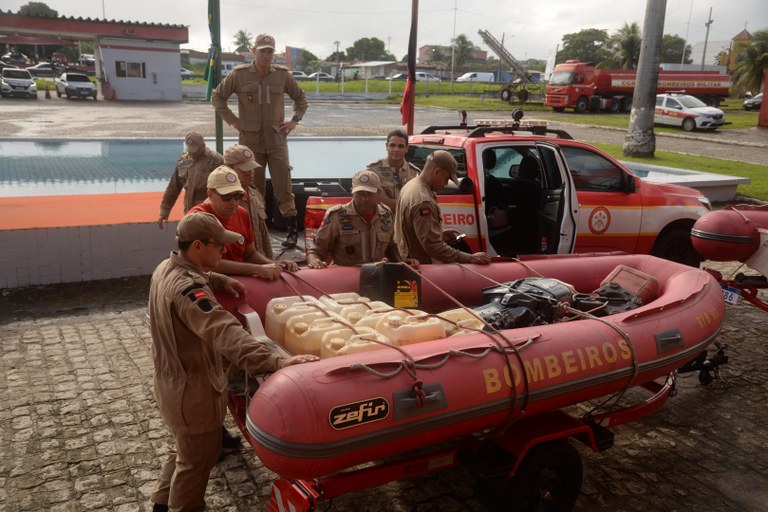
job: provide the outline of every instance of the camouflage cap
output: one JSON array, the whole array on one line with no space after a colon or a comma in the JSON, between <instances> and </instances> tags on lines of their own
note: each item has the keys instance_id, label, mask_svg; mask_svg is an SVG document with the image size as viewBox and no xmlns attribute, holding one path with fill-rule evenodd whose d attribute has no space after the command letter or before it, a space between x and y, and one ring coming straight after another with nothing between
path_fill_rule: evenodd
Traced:
<instances>
[{"instance_id":1,"label":"camouflage cap","mask_svg":"<svg viewBox=\"0 0 768 512\"><path fill-rule=\"evenodd\" d=\"M215 216L206 212L193 212L183 217L178 223L176 232L178 240L182 242L191 242L195 240L207 241L212 239L222 243L239 243L244 238L240 234L232 231L226 230Z\"/></svg>"},{"instance_id":2,"label":"camouflage cap","mask_svg":"<svg viewBox=\"0 0 768 512\"><path fill-rule=\"evenodd\" d=\"M428 165L448 171L450 174L450 179L458 186L457 169L457 163L454 157L448 152L444 150L436 150L427 157L427 163L425 167Z\"/></svg>"},{"instance_id":3,"label":"camouflage cap","mask_svg":"<svg viewBox=\"0 0 768 512\"><path fill-rule=\"evenodd\" d=\"M366 192L377 193L381 185L380 177L374 171L364 170L356 173L352 179L352 193L359 192Z\"/></svg>"},{"instance_id":4,"label":"camouflage cap","mask_svg":"<svg viewBox=\"0 0 768 512\"><path fill-rule=\"evenodd\" d=\"M230 147L225 150L223 158L225 165L238 168L245 171L251 171L262 166L255 160L253 152L245 145L238 144Z\"/></svg>"},{"instance_id":5,"label":"camouflage cap","mask_svg":"<svg viewBox=\"0 0 768 512\"><path fill-rule=\"evenodd\" d=\"M193 131L187 134L184 139L186 151L189 152L194 152L205 146L205 143L203 135L197 132Z\"/></svg>"},{"instance_id":6,"label":"camouflage cap","mask_svg":"<svg viewBox=\"0 0 768 512\"><path fill-rule=\"evenodd\" d=\"M260 50L266 48L270 48L274 50L275 48L275 41L273 37L267 34L263 33L257 36L255 42L255 50Z\"/></svg>"}]
</instances>

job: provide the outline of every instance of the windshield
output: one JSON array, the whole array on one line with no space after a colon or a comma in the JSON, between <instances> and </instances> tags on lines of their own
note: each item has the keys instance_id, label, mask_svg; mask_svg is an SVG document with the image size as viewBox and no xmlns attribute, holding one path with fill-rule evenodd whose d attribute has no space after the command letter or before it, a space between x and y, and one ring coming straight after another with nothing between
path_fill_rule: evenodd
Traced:
<instances>
[{"instance_id":1,"label":"windshield","mask_svg":"<svg viewBox=\"0 0 768 512\"><path fill-rule=\"evenodd\" d=\"M707 105L698 99L692 96L682 96L677 98L682 105L686 108L691 108L706 107Z\"/></svg>"},{"instance_id":2,"label":"windshield","mask_svg":"<svg viewBox=\"0 0 768 512\"><path fill-rule=\"evenodd\" d=\"M551 74L548 85L568 85L572 83L573 79L574 73L570 72L555 72Z\"/></svg>"},{"instance_id":3,"label":"windshield","mask_svg":"<svg viewBox=\"0 0 768 512\"><path fill-rule=\"evenodd\" d=\"M90 82L89 78L85 75L80 75L71 74L67 75L67 80L71 82Z\"/></svg>"},{"instance_id":4,"label":"windshield","mask_svg":"<svg viewBox=\"0 0 768 512\"><path fill-rule=\"evenodd\" d=\"M2 75L2 76L6 78L17 79L31 79L30 73L26 70L8 69L4 69Z\"/></svg>"}]
</instances>

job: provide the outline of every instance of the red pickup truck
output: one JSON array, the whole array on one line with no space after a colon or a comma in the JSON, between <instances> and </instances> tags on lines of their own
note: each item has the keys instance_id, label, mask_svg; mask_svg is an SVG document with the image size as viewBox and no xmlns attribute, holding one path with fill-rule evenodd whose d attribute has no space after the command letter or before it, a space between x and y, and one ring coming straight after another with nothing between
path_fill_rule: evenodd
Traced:
<instances>
[{"instance_id":1,"label":"red pickup truck","mask_svg":"<svg viewBox=\"0 0 768 512\"><path fill-rule=\"evenodd\" d=\"M465 234L469 249L500 256L615 251L654 255L698 267L701 259L691 245L690 230L697 219L712 208L708 199L695 189L677 185L652 183L641 179L612 157L591 145L574 140L564 131L547 129L543 122L512 121L479 121L473 126L432 126L417 135L411 136L407 160L422 168L428 155L438 149L448 150L457 160L460 186L451 184L438 194L445 228L453 228ZM307 201L304 222L306 243L309 247L328 207L349 201L351 197L327 196L309 196Z\"/></svg>"}]
</instances>

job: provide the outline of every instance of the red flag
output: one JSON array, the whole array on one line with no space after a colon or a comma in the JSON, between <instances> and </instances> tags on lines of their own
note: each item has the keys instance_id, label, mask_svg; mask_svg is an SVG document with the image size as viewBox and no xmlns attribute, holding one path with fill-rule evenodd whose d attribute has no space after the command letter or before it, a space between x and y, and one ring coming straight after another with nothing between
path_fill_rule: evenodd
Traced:
<instances>
[{"instance_id":1,"label":"red flag","mask_svg":"<svg viewBox=\"0 0 768 512\"><path fill-rule=\"evenodd\" d=\"M400 110L402 118L402 124L407 125L411 117L411 113L413 112L415 104L414 84L409 75L401 102Z\"/></svg>"}]
</instances>

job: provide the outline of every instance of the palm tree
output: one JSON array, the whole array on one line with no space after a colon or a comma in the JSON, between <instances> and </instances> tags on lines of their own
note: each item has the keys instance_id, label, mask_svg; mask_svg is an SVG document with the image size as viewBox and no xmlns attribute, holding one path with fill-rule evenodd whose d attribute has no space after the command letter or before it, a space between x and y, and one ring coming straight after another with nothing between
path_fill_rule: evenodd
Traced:
<instances>
[{"instance_id":1,"label":"palm tree","mask_svg":"<svg viewBox=\"0 0 768 512\"><path fill-rule=\"evenodd\" d=\"M247 51L251 51L253 46L252 42L254 38L252 34L244 29L240 29L235 35L234 44L236 48L241 49L241 48Z\"/></svg>"},{"instance_id":2,"label":"palm tree","mask_svg":"<svg viewBox=\"0 0 768 512\"><path fill-rule=\"evenodd\" d=\"M763 29L754 33L752 42L746 49L745 53L738 61L734 69L735 80L738 86L744 87L745 89L758 91L765 78L766 69L768 69L768 29Z\"/></svg>"},{"instance_id":3,"label":"palm tree","mask_svg":"<svg viewBox=\"0 0 768 512\"><path fill-rule=\"evenodd\" d=\"M472 52L474 48L473 43L463 34L459 34L456 38L452 40L454 47L454 53L455 65L459 67L463 66L466 61L472 58Z\"/></svg>"},{"instance_id":4,"label":"palm tree","mask_svg":"<svg viewBox=\"0 0 768 512\"><path fill-rule=\"evenodd\" d=\"M613 55L600 64L600 67L614 69L635 69L638 61L641 47L642 39L640 28L637 22L630 24L625 23L624 26L609 38L609 46Z\"/></svg>"}]
</instances>

